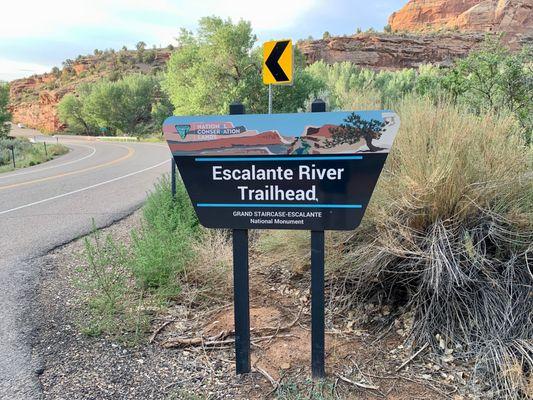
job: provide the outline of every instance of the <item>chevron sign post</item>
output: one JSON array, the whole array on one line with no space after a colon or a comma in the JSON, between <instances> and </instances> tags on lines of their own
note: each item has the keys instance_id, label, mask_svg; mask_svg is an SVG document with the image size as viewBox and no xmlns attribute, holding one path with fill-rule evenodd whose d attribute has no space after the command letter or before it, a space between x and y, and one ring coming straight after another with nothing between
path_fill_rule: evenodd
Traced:
<instances>
[{"instance_id":1,"label":"chevron sign post","mask_svg":"<svg viewBox=\"0 0 533 400\"><path fill-rule=\"evenodd\" d=\"M268 110L270 115L272 112L272 85L291 85L293 82L293 72L294 68L292 40L281 40L277 41L273 41L265 42L263 46L263 83L269 86Z\"/></svg>"}]
</instances>

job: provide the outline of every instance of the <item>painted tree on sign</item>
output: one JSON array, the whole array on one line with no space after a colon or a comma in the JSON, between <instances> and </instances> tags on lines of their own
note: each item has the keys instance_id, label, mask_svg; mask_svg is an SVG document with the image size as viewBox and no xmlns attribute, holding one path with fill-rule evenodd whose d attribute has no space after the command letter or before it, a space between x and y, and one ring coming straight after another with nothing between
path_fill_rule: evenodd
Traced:
<instances>
[{"instance_id":1,"label":"painted tree on sign","mask_svg":"<svg viewBox=\"0 0 533 400\"><path fill-rule=\"evenodd\" d=\"M379 151L382 148L377 147L372 144L372 140L379 139L382 134L382 129L385 125L385 123L374 119L366 120L356 113L351 113L348 117L344 119L344 123L330 129L332 136L331 140L326 141L326 147L332 147L343 144L354 144L363 139L371 152Z\"/></svg>"}]
</instances>

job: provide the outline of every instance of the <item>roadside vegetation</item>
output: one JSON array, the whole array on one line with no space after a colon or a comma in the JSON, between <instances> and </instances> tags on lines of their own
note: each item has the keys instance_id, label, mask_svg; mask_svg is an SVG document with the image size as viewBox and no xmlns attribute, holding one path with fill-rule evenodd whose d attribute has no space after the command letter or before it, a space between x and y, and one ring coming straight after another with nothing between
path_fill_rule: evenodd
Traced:
<instances>
[{"instance_id":1,"label":"roadside vegetation","mask_svg":"<svg viewBox=\"0 0 533 400\"><path fill-rule=\"evenodd\" d=\"M158 130L164 116L171 110L161 102L160 77L135 73L115 81L104 79L95 83L85 83L78 86L76 94L66 94L58 105L59 118L68 125L70 132L89 135L94 134L106 136L121 135L135 135Z\"/></svg>"},{"instance_id":2,"label":"roadside vegetation","mask_svg":"<svg viewBox=\"0 0 533 400\"><path fill-rule=\"evenodd\" d=\"M18 169L37 165L55 158L68 152L68 148L60 144L47 144L46 150L43 143L32 143L24 138L0 138L0 172L5 172L13 170L13 152L15 156L15 167Z\"/></svg>"},{"instance_id":3,"label":"roadside vegetation","mask_svg":"<svg viewBox=\"0 0 533 400\"><path fill-rule=\"evenodd\" d=\"M22 168L36 165L50 160L58 156L68 152L68 148L62 145L55 144L49 145L45 148L43 143L33 144L27 139L23 138L12 138L8 136L11 129L11 115L8 110L9 98L9 85L0 81L0 173L9 171L18 168ZM15 168L13 165L13 154L15 158Z\"/></svg>"},{"instance_id":4,"label":"roadside vegetation","mask_svg":"<svg viewBox=\"0 0 533 400\"><path fill-rule=\"evenodd\" d=\"M532 174L533 56L530 48L518 53L510 53L494 39L488 39L485 47L447 69L430 66L394 72L378 72L362 69L349 63L296 65L296 86L275 88L275 111L304 111L314 97L324 97L331 109L391 108L398 112L403 124L361 227L352 233L328 233L327 266L330 324L341 323L347 315L359 312L369 303L392 310L384 331L394 326L395 319L410 313L407 341L415 349L430 347L435 353L461 360L472 360L472 376L469 382L476 397L482 384L489 385L492 398L522 399L532 394L533 346L532 296L533 190ZM86 300L91 314L84 329L89 334L132 335L142 339L155 314L172 306L209 307L228 299L231 253L228 233L200 228L181 182L175 200L171 197L168 179L159 182L144 208L142 227L131 234L131 244L124 246L95 232L87 241L88 268L80 272L80 281L88 288ZM226 113L229 102L241 99L250 112L265 112L266 93L259 74L260 60L249 23L236 24L216 18L204 18L197 34L182 30L179 49L173 53L159 84L176 114L203 114ZM308 236L300 231L267 232L254 236L255 249L266 258L286 261L295 279L307 279ZM278 387L279 398L298 398L299 389L288 385ZM90 96L100 96L113 85L107 82ZM115 124L114 131L124 132L131 128ZM94 118L94 128L102 125ZM72 96L70 102L83 100Z\"/></svg>"},{"instance_id":5,"label":"roadside vegetation","mask_svg":"<svg viewBox=\"0 0 533 400\"><path fill-rule=\"evenodd\" d=\"M11 126L8 122L11 121L11 115L8 110L9 98L9 86L7 83L0 81L0 139L7 137L10 131Z\"/></svg>"},{"instance_id":6,"label":"roadside vegetation","mask_svg":"<svg viewBox=\"0 0 533 400\"><path fill-rule=\"evenodd\" d=\"M82 330L89 335L109 334L126 343L136 343L146 338L154 312L161 311L176 303L199 309L227 300L229 291L229 270L231 261L228 242L229 236L221 232L206 230L199 225L186 191L181 181L177 183L177 195L172 197L169 180L164 178L153 188L143 209L141 227L132 231L127 246L110 236L102 237L97 229L86 240L87 267L79 270L79 285L85 290L88 314L80 323Z\"/></svg>"}]
</instances>

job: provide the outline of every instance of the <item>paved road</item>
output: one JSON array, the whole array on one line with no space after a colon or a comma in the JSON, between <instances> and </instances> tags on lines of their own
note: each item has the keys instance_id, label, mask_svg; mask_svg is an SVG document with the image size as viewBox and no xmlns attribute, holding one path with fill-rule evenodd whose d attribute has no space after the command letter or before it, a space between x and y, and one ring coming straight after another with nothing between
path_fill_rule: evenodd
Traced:
<instances>
[{"instance_id":1,"label":"paved road","mask_svg":"<svg viewBox=\"0 0 533 400\"><path fill-rule=\"evenodd\" d=\"M36 372L40 367L40 360L33 358L31 349L32 319L45 316L35 315L32 302L39 275L38 257L58 246L87 233L91 230L93 220L97 227L105 226L130 213L141 205L153 184L161 174L170 171L170 156L168 148L161 144L135 143L111 143L62 140L70 149L69 153L54 160L37 166L8 173L0 174L0 399L40 399L40 390ZM14 128L14 132L32 136L37 132Z\"/></svg>"}]
</instances>

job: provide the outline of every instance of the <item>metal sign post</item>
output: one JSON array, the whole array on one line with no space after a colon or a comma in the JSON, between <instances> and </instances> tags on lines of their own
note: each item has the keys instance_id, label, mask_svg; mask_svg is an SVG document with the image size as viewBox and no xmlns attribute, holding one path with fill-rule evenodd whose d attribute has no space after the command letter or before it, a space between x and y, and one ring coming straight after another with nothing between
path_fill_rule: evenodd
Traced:
<instances>
[{"instance_id":1,"label":"metal sign post","mask_svg":"<svg viewBox=\"0 0 533 400\"><path fill-rule=\"evenodd\" d=\"M249 268L248 245L248 229L233 229L233 265L234 287L234 313L235 335L236 371L237 374L247 373L251 371L250 356L250 322L249 299ZM238 115L245 114L245 110L244 105L237 103L231 103L229 111L231 115Z\"/></svg>"},{"instance_id":2,"label":"metal sign post","mask_svg":"<svg viewBox=\"0 0 533 400\"><path fill-rule=\"evenodd\" d=\"M268 87L268 114L272 114L272 102L273 100L272 95L273 97L272 88L272 84L269 84Z\"/></svg>"},{"instance_id":3,"label":"metal sign post","mask_svg":"<svg viewBox=\"0 0 533 400\"><path fill-rule=\"evenodd\" d=\"M325 326L324 281L325 245L324 230L319 231L311 231L311 304L312 326L311 352L312 378L325 378ZM321 100L316 100L312 103L311 112L326 112L326 103Z\"/></svg>"},{"instance_id":4,"label":"metal sign post","mask_svg":"<svg viewBox=\"0 0 533 400\"><path fill-rule=\"evenodd\" d=\"M12 158L13 168L16 168L15 156L14 145L11 146Z\"/></svg>"},{"instance_id":5,"label":"metal sign post","mask_svg":"<svg viewBox=\"0 0 533 400\"><path fill-rule=\"evenodd\" d=\"M175 157L171 157L171 188L172 198L175 198L176 194L176 162L174 158Z\"/></svg>"}]
</instances>

